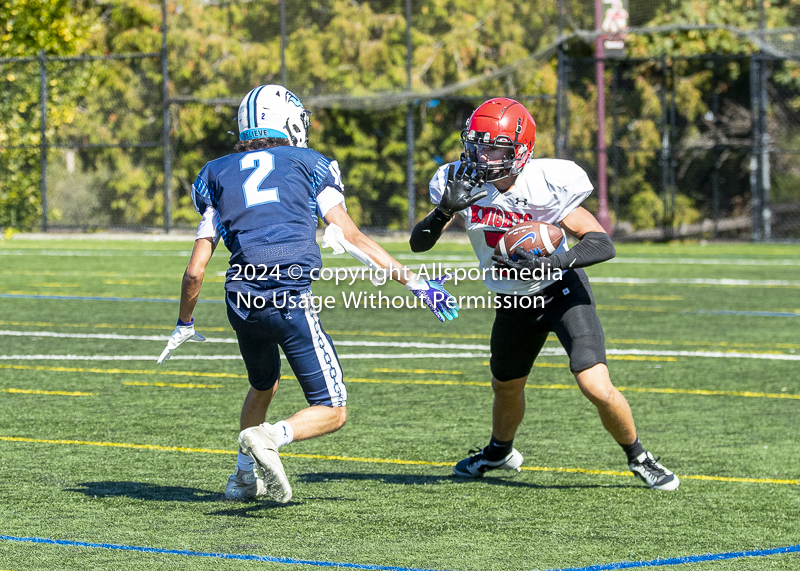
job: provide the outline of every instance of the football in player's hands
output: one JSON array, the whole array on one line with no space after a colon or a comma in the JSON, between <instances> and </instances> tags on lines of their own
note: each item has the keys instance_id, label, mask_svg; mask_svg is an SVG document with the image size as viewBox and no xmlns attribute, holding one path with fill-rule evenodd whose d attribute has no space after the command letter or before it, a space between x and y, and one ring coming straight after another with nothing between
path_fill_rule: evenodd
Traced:
<instances>
[{"instance_id":1,"label":"football in player's hands","mask_svg":"<svg viewBox=\"0 0 800 571\"><path fill-rule=\"evenodd\" d=\"M517 248L521 248L538 256L550 256L556 251L565 238L564 231L559 227L549 223L528 221L521 223L509 229L498 242L495 248L495 255L500 256L504 259L513 259L513 253Z\"/></svg>"}]
</instances>

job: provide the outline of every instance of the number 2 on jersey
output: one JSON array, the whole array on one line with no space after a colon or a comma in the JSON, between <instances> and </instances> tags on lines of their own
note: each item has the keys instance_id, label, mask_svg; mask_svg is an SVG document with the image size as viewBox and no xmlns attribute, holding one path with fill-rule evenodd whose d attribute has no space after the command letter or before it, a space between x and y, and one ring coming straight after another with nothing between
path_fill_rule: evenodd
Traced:
<instances>
[{"instance_id":1,"label":"number 2 on jersey","mask_svg":"<svg viewBox=\"0 0 800 571\"><path fill-rule=\"evenodd\" d=\"M274 169L274 157L267 151L263 150L249 153L240 158L240 171L255 169L248 177L245 181L242 186L245 198L245 204L247 208L262 204L280 201L277 187L261 189L260 185L269 175Z\"/></svg>"}]
</instances>

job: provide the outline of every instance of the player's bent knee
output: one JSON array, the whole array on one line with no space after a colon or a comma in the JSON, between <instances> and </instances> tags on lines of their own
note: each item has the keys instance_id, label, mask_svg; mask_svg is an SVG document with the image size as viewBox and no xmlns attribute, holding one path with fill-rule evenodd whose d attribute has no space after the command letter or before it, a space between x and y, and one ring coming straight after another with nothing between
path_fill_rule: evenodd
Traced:
<instances>
[{"instance_id":1,"label":"player's bent knee","mask_svg":"<svg viewBox=\"0 0 800 571\"><path fill-rule=\"evenodd\" d=\"M527 376L504 380L501 380L495 377L492 378L492 387L493 391L496 395L505 396L514 395L523 392L527 380Z\"/></svg>"},{"instance_id":2,"label":"player's bent knee","mask_svg":"<svg viewBox=\"0 0 800 571\"><path fill-rule=\"evenodd\" d=\"M248 379L251 386L254 390L260 393L265 393L272 392L273 389L278 382L280 375L276 376L268 375L270 376L252 375L248 375Z\"/></svg>"},{"instance_id":3,"label":"player's bent knee","mask_svg":"<svg viewBox=\"0 0 800 571\"><path fill-rule=\"evenodd\" d=\"M612 402L619 393L612 384L609 377L607 367L603 364L598 363L587 369L575 373L575 377L581 391L591 402L597 406L603 406Z\"/></svg>"},{"instance_id":4,"label":"player's bent knee","mask_svg":"<svg viewBox=\"0 0 800 571\"><path fill-rule=\"evenodd\" d=\"M337 412L338 428L343 427L347 420L347 410L345 405L340 407L334 407Z\"/></svg>"}]
</instances>

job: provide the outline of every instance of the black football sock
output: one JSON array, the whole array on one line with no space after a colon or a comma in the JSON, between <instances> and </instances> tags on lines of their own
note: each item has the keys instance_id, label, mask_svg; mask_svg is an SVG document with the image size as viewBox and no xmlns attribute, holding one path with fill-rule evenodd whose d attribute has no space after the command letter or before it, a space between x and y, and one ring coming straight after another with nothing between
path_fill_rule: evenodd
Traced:
<instances>
[{"instance_id":1,"label":"black football sock","mask_svg":"<svg viewBox=\"0 0 800 571\"><path fill-rule=\"evenodd\" d=\"M633 461L646 451L645 450L642 445L637 435L636 439L633 443L626 445L620 444L627 456L629 463Z\"/></svg>"},{"instance_id":2,"label":"black football sock","mask_svg":"<svg viewBox=\"0 0 800 571\"><path fill-rule=\"evenodd\" d=\"M486 458L491 461L497 461L501 460L510 454L513 449L513 439L509 441L505 442L498 440L492 435L489 445L485 448L483 452Z\"/></svg>"}]
</instances>

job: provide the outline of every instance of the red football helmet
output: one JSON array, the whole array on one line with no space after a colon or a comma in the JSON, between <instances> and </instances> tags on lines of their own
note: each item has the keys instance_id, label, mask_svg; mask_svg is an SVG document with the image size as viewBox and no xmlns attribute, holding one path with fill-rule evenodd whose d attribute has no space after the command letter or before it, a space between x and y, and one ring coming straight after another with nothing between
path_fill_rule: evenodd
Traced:
<instances>
[{"instance_id":1,"label":"red football helmet","mask_svg":"<svg viewBox=\"0 0 800 571\"><path fill-rule=\"evenodd\" d=\"M506 98L495 98L487 101L478 107L468 120L466 129L462 131L461 136L465 151L460 158L476 168L478 173L483 173L483 181L490 182L519 174L529 159L535 145L536 125L532 117L525 107L517 101ZM506 149L502 157L496 157L497 153L490 153L494 149ZM479 160L479 155L484 155L488 152L493 156L489 159Z\"/></svg>"}]
</instances>

